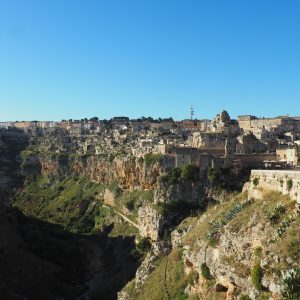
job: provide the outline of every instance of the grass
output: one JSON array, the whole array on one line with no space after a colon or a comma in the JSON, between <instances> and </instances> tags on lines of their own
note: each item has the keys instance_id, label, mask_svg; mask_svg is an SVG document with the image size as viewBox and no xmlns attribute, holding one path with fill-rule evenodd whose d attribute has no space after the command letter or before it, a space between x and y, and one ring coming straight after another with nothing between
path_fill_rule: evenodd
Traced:
<instances>
[{"instance_id":1,"label":"grass","mask_svg":"<svg viewBox=\"0 0 300 300\"><path fill-rule=\"evenodd\" d=\"M252 269L251 274L251 280L254 287L259 291L263 290L262 289L262 281L263 273L259 263L255 263L255 264Z\"/></svg>"},{"instance_id":2,"label":"grass","mask_svg":"<svg viewBox=\"0 0 300 300\"><path fill-rule=\"evenodd\" d=\"M217 219L223 218L226 212L233 208L236 204L242 201L246 198L246 194L240 194L228 201L223 203L222 205L217 205L209 206L207 210L204 214L208 216L200 224L195 226L185 237L184 240L186 244L190 245L192 249L197 245L195 245L197 241L197 240L202 239L207 240L207 234L209 230L210 226L210 222Z\"/></svg>"},{"instance_id":3,"label":"grass","mask_svg":"<svg viewBox=\"0 0 300 300\"><path fill-rule=\"evenodd\" d=\"M251 271L249 267L239 261L238 260L235 254L231 254L231 255L221 257L221 261L226 265L230 265L231 267L235 268L235 273L244 278L247 278L249 275Z\"/></svg>"},{"instance_id":4,"label":"grass","mask_svg":"<svg viewBox=\"0 0 300 300\"><path fill-rule=\"evenodd\" d=\"M162 258L157 261L157 268L152 272L147 280L143 286L137 291L134 287L134 282L130 283L127 290L130 295L130 299L141 300L149 300L151 296L151 300L157 300L168 299L166 292L166 286L171 300L198 299L195 297L188 297L184 292L184 290L187 285L188 277L184 273L184 267L181 259L180 250L173 250L168 256Z\"/></svg>"},{"instance_id":5,"label":"grass","mask_svg":"<svg viewBox=\"0 0 300 300\"><path fill-rule=\"evenodd\" d=\"M300 238L299 234L300 230L300 218L298 217L291 225L288 229L285 235L277 242L272 245L271 244L270 250L276 255L280 257L291 258L293 262L293 264L296 264L296 267L300 268ZM280 261L277 266L279 270L286 269L290 267L285 258L284 260L280 260Z\"/></svg>"},{"instance_id":6,"label":"grass","mask_svg":"<svg viewBox=\"0 0 300 300\"><path fill-rule=\"evenodd\" d=\"M129 212L128 217L132 219L135 223L136 222L137 214L139 207L141 207L143 203L151 203L153 198L153 191L151 190L142 191L140 190L125 190L116 200L116 205L115 209L122 213L123 212L123 208L126 207L127 208Z\"/></svg>"},{"instance_id":7,"label":"grass","mask_svg":"<svg viewBox=\"0 0 300 300\"><path fill-rule=\"evenodd\" d=\"M36 217L45 221L62 225L71 232L89 232L94 226L95 218L98 213L101 203L96 197L103 192L104 186L92 182L87 178L83 177L78 180L75 178L69 178L59 182L49 183L44 177L38 177L31 181L26 183L21 193L17 194L14 199L13 204L25 213L26 215Z\"/></svg>"},{"instance_id":8,"label":"grass","mask_svg":"<svg viewBox=\"0 0 300 300\"><path fill-rule=\"evenodd\" d=\"M288 197L278 193L274 192L268 192L263 194L263 199L255 199L251 205L247 207L236 216L229 224L229 230L233 232L238 232L243 226L249 222L250 218L256 215L256 220L267 221L268 215L270 210L274 209L279 202L285 205L287 212L290 212L294 207L295 202Z\"/></svg>"},{"instance_id":9,"label":"grass","mask_svg":"<svg viewBox=\"0 0 300 300\"><path fill-rule=\"evenodd\" d=\"M249 229L249 226L256 226L259 222L270 231L275 233L279 225L272 223L268 219L269 213L275 209L279 202L283 204L285 209L280 213L280 220L285 218L294 211L295 202L288 197L276 192L269 192L264 194L263 200L254 200L230 220L226 226L226 230L240 234L245 234L245 231ZM280 270L286 270L289 266L286 258L290 257L293 262L299 267L300 263L300 256L299 252L300 244L300 239L299 235L300 227L300 219L298 216L295 221L291 223L284 235L273 243L265 241L263 245L263 249L253 249L254 266L252 272L253 278L255 282L256 288L261 289L261 269L257 267L261 259L270 252L273 252L272 256L276 255L280 258L280 262L276 265L276 270L270 268L274 268L274 266L266 266L263 271L265 273L275 273L280 275ZM190 245L192 250L197 251L197 247L202 247L205 240L208 246L207 233L210 228L210 221L222 220L226 213L247 197L241 193L240 195L224 203L209 207L205 213L207 217L199 224L193 219L188 220L188 223L195 225L192 229L184 238L186 244ZM247 278L251 272L250 268L238 261L235 254L231 254L220 258L225 263L235 268L237 274L243 278ZM221 228L220 235L224 234ZM199 239L203 243L198 243ZM217 243L213 246L217 247ZM261 299L264 299L262 294Z\"/></svg>"}]
</instances>

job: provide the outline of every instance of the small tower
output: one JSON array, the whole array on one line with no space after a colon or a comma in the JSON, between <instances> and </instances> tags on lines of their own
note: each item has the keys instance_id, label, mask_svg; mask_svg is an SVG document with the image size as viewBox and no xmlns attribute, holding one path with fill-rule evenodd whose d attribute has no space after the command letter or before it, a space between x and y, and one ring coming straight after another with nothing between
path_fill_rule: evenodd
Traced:
<instances>
[{"instance_id":1,"label":"small tower","mask_svg":"<svg viewBox=\"0 0 300 300\"><path fill-rule=\"evenodd\" d=\"M192 106L191 104L190 108L190 112L191 120L193 120L194 114L193 104Z\"/></svg>"}]
</instances>

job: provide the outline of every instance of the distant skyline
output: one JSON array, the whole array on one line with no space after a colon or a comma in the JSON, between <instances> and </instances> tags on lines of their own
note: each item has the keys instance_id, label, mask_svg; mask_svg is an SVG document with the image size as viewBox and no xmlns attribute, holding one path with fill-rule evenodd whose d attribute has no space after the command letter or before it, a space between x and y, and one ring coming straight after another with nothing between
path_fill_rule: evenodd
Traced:
<instances>
[{"instance_id":1,"label":"distant skyline","mask_svg":"<svg viewBox=\"0 0 300 300\"><path fill-rule=\"evenodd\" d=\"M300 1L294 0L196 0L187 1L171 0L110 0L106 1L96 0L0 0L0 121L81 119L97 116L101 119L108 119L115 116L142 117L172 117L176 120L190 118L189 107L194 105L196 119L212 118L222 110L227 110L232 118L246 114L267 117L282 115L300 116Z\"/></svg>"}]
</instances>

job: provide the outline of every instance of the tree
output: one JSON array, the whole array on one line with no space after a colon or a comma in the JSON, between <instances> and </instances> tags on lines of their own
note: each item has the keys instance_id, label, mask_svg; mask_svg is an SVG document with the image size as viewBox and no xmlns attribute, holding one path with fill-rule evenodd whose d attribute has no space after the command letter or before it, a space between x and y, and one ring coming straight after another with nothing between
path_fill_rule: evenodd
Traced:
<instances>
[{"instance_id":1,"label":"tree","mask_svg":"<svg viewBox=\"0 0 300 300\"><path fill-rule=\"evenodd\" d=\"M91 122L98 122L99 118L97 117L93 117L88 120Z\"/></svg>"},{"instance_id":2,"label":"tree","mask_svg":"<svg viewBox=\"0 0 300 300\"><path fill-rule=\"evenodd\" d=\"M181 172L181 178L185 179L194 180L197 178L197 168L195 166L191 165L184 165L183 167L182 165Z\"/></svg>"}]
</instances>

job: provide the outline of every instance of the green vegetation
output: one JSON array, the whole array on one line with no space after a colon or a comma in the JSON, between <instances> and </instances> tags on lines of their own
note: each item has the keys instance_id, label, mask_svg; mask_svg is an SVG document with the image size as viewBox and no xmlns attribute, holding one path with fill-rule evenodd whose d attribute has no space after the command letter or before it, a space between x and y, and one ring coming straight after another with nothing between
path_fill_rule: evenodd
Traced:
<instances>
[{"instance_id":1,"label":"green vegetation","mask_svg":"<svg viewBox=\"0 0 300 300\"><path fill-rule=\"evenodd\" d=\"M193 285L197 283L199 279L199 273L197 271L193 270L191 271L190 271L187 278L187 282L191 285Z\"/></svg>"},{"instance_id":2,"label":"green vegetation","mask_svg":"<svg viewBox=\"0 0 300 300\"><path fill-rule=\"evenodd\" d=\"M122 212L124 207L126 207L130 213L128 216L130 218L134 221L136 222L136 221L138 210L143 204L148 203L152 203L153 197L153 191L151 190L124 190L120 196L116 198L116 205L115 209L120 210L118 211Z\"/></svg>"},{"instance_id":3,"label":"green vegetation","mask_svg":"<svg viewBox=\"0 0 300 300\"><path fill-rule=\"evenodd\" d=\"M259 183L259 179L257 177L252 180L254 181L252 181L254 186L256 187Z\"/></svg>"},{"instance_id":4,"label":"green vegetation","mask_svg":"<svg viewBox=\"0 0 300 300\"><path fill-rule=\"evenodd\" d=\"M137 245L136 248L132 249L131 254L132 257L139 260L141 263L145 257L147 253L151 248L151 244L149 240L146 238L142 238Z\"/></svg>"},{"instance_id":5,"label":"green vegetation","mask_svg":"<svg viewBox=\"0 0 300 300\"><path fill-rule=\"evenodd\" d=\"M243 202L238 203L231 209L224 214L221 219L212 220L209 224L210 228L207 234L207 236L209 240L211 245L216 245L217 242L220 236L222 228L232 220L234 219L236 215L240 213L246 206L250 205L253 201L252 199L248 200L244 200Z\"/></svg>"},{"instance_id":6,"label":"green vegetation","mask_svg":"<svg viewBox=\"0 0 300 300\"><path fill-rule=\"evenodd\" d=\"M268 216L268 220L269 220L271 224L276 224L280 221L281 215L283 215L286 211L286 210L285 206L281 203L277 203L277 204L270 212L269 210Z\"/></svg>"},{"instance_id":7,"label":"green vegetation","mask_svg":"<svg viewBox=\"0 0 300 300\"><path fill-rule=\"evenodd\" d=\"M239 296L238 300L251 300L251 298L247 295L243 295Z\"/></svg>"},{"instance_id":8,"label":"green vegetation","mask_svg":"<svg viewBox=\"0 0 300 300\"><path fill-rule=\"evenodd\" d=\"M59 283L55 291L52 291L52 295L60 295L67 299L75 299L78 294L78 284L84 281L87 270L88 250L88 243L92 240L88 237L82 236L79 240L76 236L65 231L59 226L41 221L34 218L27 217L17 210L14 211L14 212L19 224L18 228L18 232L22 238L22 243L25 243L26 247L26 253L28 253L28 263L38 264L39 274L42 269L42 266L46 264L48 274L52 273L55 265L60 266L54 271ZM29 253L31 252L39 258L36 262ZM24 255L21 246L18 250L18 255ZM52 283L48 282L45 285L49 284L49 289ZM36 287L35 293L41 287ZM35 276L35 274L29 274L29 276Z\"/></svg>"},{"instance_id":9,"label":"green vegetation","mask_svg":"<svg viewBox=\"0 0 300 300\"><path fill-rule=\"evenodd\" d=\"M132 282L128 285L126 290L129 293L130 299L141 300L148 300L151 296L151 300L160 300L165 299L180 300L197 299L197 297L190 297L183 292L188 283L188 279L184 272L184 267L181 259L181 255L180 250L173 250L168 256L160 259L156 262L157 267L155 269L151 274L143 286L137 291L134 287L134 282Z\"/></svg>"},{"instance_id":10,"label":"green vegetation","mask_svg":"<svg viewBox=\"0 0 300 300\"><path fill-rule=\"evenodd\" d=\"M144 156L144 161L147 167L148 167L156 163L161 164L163 162L163 158L164 158L163 154L156 154L150 153L146 153Z\"/></svg>"},{"instance_id":11,"label":"green vegetation","mask_svg":"<svg viewBox=\"0 0 300 300\"><path fill-rule=\"evenodd\" d=\"M250 173L250 169L248 168L244 168L237 170L232 169L234 168L209 168L207 172L207 178L209 183L214 187L221 190L224 189L228 191L241 191L244 184L246 182L249 180Z\"/></svg>"},{"instance_id":12,"label":"green vegetation","mask_svg":"<svg viewBox=\"0 0 300 300\"><path fill-rule=\"evenodd\" d=\"M199 177L199 170L196 166L192 165L188 164L190 165L184 165L180 168L171 168L166 175L164 175L159 178L160 182L164 182L165 183L169 186L179 183L181 179L194 181L198 179Z\"/></svg>"},{"instance_id":13,"label":"green vegetation","mask_svg":"<svg viewBox=\"0 0 300 300\"><path fill-rule=\"evenodd\" d=\"M202 263L201 266L201 274L203 278L207 280L211 280L212 278L211 273L210 275L210 271L209 269L205 263Z\"/></svg>"},{"instance_id":14,"label":"green vegetation","mask_svg":"<svg viewBox=\"0 0 300 300\"><path fill-rule=\"evenodd\" d=\"M115 193L116 197L120 197L122 194L122 190L117 183L113 182L109 184L106 187L106 188Z\"/></svg>"},{"instance_id":15,"label":"green vegetation","mask_svg":"<svg viewBox=\"0 0 300 300\"><path fill-rule=\"evenodd\" d=\"M209 231L211 228L211 222L217 219L221 219L228 210L232 209L235 205L239 203L246 198L245 194L241 194L235 197L234 197L228 201L223 203L222 205L210 205L205 213L207 216L203 222L201 222L201 226L197 226L197 225L187 234L185 238L185 242L192 247L195 246L195 241L198 239L207 239L207 235ZM196 221L192 219L191 222L195 224Z\"/></svg>"},{"instance_id":16,"label":"green vegetation","mask_svg":"<svg viewBox=\"0 0 300 300\"><path fill-rule=\"evenodd\" d=\"M48 222L61 224L69 231L86 233L91 231L94 227L95 223L95 219L100 213L99 209L101 205L101 201L96 199L99 194L103 192L104 186L92 182L85 178L84 177L78 180L75 178L66 179L60 182L50 183L44 178L40 177L26 183L21 193L17 194L14 200L13 205L21 209L27 216L33 216Z\"/></svg>"},{"instance_id":17,"label":"green vegetation","mask_svg":"<svg viewBox=\"0 0 300 300\"><path fill-rule=\"evenodd\" d=\"M181 168L172 168L167 175L161 177L161 180L165 180L168 184L169 185L173 185L177 183L181 177Z\"/></svg>"},{"instance_id":18,"label":"green vegetation","mask_svg":"<svg viewBox=\"0 0 300 300\"><path fill-rule=\"evenodd\" d=\"M300 299L300 269L295 269L293 268L286 271L283 271L281 275L282 275L281 284L281 295L285 298L283 299L293 300Z\"/></svg>"},{"instance_id":19,"label":"green vegetation","mask_svg":"<svg viewBox=\"0 0 300 300\"><path fill-rule=\"evenodd\" d=\"M259 263L255 263L252 269L251 274L251 280L254 287L259 291L263 290L262 289L262 281L263 273Z\"/></svg>"},{"instance_id":20,"label":"green vegetation","mask_svg":"<svg viewBox=\"0 0 300 300\"><path fill-rule=\"evenodd\" d=\"M181 169L181 178L188 180L196 180L198 177L199 172L198 168L193 165L183 165Z\"/></svg>"},{"instance_id":21,"label":"green vegetation","mask_svg":"<svg viewBox=\"0 0 300 300\"><path fill-rule=\"evenodd\" d=\"M262 254L262 248L261 247L257 247L254 249L254 253L252 254L254 254L254 258L257 260L259 260L261 258Z\"/></svg>"},{"instance_id":22,"label":"green vegetation","mask_svg":"<svg viewBox=\"0 0 300 300\"><path fill-rule=\"evenodd\" d=\"M254 287L259 291L261 291L263 287L262 288L262 284L263 272L261 267L260 264L262 253L262 248L260 247L258 247L254 249L254 265L251 271L251 280Z\"/></svg>"},{"instance_id":23,"label":"green vegetation","mask_svg":"<svg viewBox=\"0 0 300 300\"><path fill-rule=\"evenodd\" d=\"M168 220L169 227L170 226L177 226L183 219L192 214L196 214L202 208L192 203L188 203L184 201L178 200L177 201L173 201L169 203L162 203L160 202L154 206L154 207L158 214L162 215L164 218ZM169 234L170 234L169 230L166 229L164 232L164 237L169 240Z\"/></svg>"},{"instance_id":24,"label":"green vegetation","mask_svg":"<svg viewBox=\"0 0 300 300\"><path fill-rule=\"evenodd\" d=\"M220 184L221 170L220 168L209 168L208 170L207 177L209 182L213 185L218 185Z\"/></svg>"},{"instance_id":25,"label":"green vegetation","mask_svg":"<svg viewBox=\"0 0 300 300\"><path fill-rule=\"evenodd\" d=\"M282 236L286 234L288 228L290 227L291 223L295 221L295 217L291 215L289 215L280 223L278 228L277 229L275 239L277 238L281 238Z\"/></svg>"},{"instance_id":26,"label":"green vegetation","mask_svg":"<svg viewBox=\"0 0 300 300\"><path fill-rule=\"evenodd\" d=\"M287 188L289 192L291 190L293 186L293 182L292 179L289 179L287 182Z\"/></svg>"},{"instance_id":27,"label":"green vegetation","mask_svg":"<svg viewBox=\"0 0 300 300\"><path fill-rule=\"evenodd\" d=\"M151 245L150 241L146 238L142 238L139 242L137 246L137 250L138 250L142 253L148 252L150 250L151 246Z\"/></svg>"}]
</instances>

